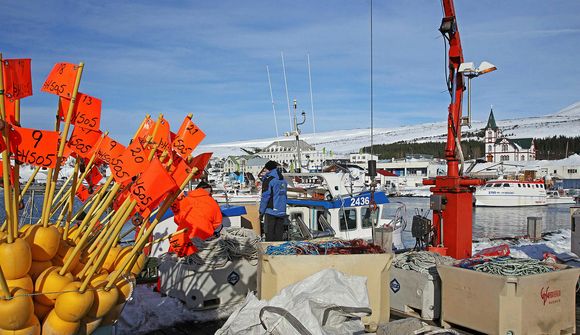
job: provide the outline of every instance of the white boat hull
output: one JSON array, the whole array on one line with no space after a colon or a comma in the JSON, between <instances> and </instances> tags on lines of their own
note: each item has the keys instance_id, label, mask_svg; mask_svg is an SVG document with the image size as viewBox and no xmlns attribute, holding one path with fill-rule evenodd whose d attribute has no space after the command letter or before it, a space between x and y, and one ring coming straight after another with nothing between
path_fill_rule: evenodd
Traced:
<instances>
[{"instance_id":1,"label":"white boat hull","mask_svg":"<svg viewBox=\"0 0 580 335\"><path fill-rule=\"evenodd\" d=\"M547 204L576 204L574 198L570 197L566 197L552 198L548 197L546 201L547 201Z\"/></svg>"},{"instance_id":2,"label":"white boat hull","mask_svg":"<svg viewBox=\"0 0 580 335\"><path fill-rule=\"evenodd\" d=\"M476 206L481 207L508 207L531 206L543 206L547 204L546 197L544 196L533 196L511 195L486 195L476 194Z\"/></svg>"},{"instance_id":3,"label":"white boat hull","mask_svg":"<svg viewBox=\"0 0 580 335\"><path fill-rule=\"evenodd\" d=\"M545 187L542 183L537 181L531 182L525 182L510 180L497 180L495 181L490 181L484 186L477 188L474 196L476 201L474 205L481 207L509 207L532 206L543 206L547 204L547 197Z\"/></svg>"}]
</instances>

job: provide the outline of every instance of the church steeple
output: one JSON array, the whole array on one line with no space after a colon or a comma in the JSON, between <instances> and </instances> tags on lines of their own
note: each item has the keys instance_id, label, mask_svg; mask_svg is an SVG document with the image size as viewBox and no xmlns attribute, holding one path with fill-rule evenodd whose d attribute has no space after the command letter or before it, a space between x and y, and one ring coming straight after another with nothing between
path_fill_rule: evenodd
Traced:
<instances>
[{"instance_id":1,"label":"church steeple","mask_svg":"<svg viewBox=\"0 0 580 335\"><path fill-rule=\"evenodd\" d=\"M496 130L498 129L493 112L493 107L491 107L490 116L489 114L488 122L485 128L485 129L489 129Z\"/></svg>"}]
</instances>

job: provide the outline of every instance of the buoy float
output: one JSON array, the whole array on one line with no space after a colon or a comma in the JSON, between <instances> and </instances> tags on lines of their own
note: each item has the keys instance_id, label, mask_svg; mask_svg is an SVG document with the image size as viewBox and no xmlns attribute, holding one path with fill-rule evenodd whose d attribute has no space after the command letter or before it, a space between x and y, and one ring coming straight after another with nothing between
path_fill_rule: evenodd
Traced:
<instances>
[{"instance_id":1,"label":"buoy float","mask_svg":"<svg viewBox=\"0 0 580 335\"><path fill-rule=\"evenodd\" d=\"M30 245L32 254L32 259L36 261L44 261L51 260L57 253L60 245L61 235L56 227L52 226L44 227L40 225L36 225L29 229L31 230L27 237L27 240Z\"/></svg>"},{"instance_id":2,"label":"buoy float","mask_svg":"<svg viewBox=\"0 0 580 335\"><path fill-rule=\"evenodd\" d=\"M53 309L48 315L44 321L42 327L42 335L73 335L77 333L80 328L80 321L74 322L70 322L60 319Z\"/></svg>"},{"instance_id":3,"label":"buoy float","mask_svg":"<svg viewBox=\"0 0 580 335\"><path fill-rule=\"evenodd\" d=\"M0 329L0 335L40 335L41 331L41 328L40 323L36 315L32 314L29 319L25 326L21 329L15 330L8 330Z\"/></svg>"},{"instance_id":4,"label":"buoy float","mask_svg":"<svg viewBox=\"0 0 580 335\"><path fill-rule=\"evenodd\" d=\"M11 243L0 243L0 267L2 268L5 278L9 280L21 278L27 274L30 269L32 260L31 255L31 249L27 242L21 238L17 238Z\"/></svg>"},{"instance_id":5,"label":"buoy float","mask_svg":"<svg viewBox=\"0 0 580 335\"><path fill-rule=\"evenodd\" d=\"M32 261L30 269L28 273L33 280L35 281L42 272L53 265L51 261Z\"/></svg>"},{"instance_id":6,"label":"buoy float","mask_svg":"<svg viewBox=\"0 0 580 335\"><path fill-rule=\"evenodd\" d=\"M71 273L75 276L76 276L82 271L86 264L82 262L79 261L79 262L75 267L71 269Z\"/></svg>"},{"instance_id":7,"label":"buoy float","mask_svg":"<svg viewBox=\"0 0 580 335\"><path fill-rule=\"evenodd\" d=\"M86 291L82 293L78 291L81 286L81 282L71 282L63 288L63 292L57 298L55 304L55 311L59 318L65 321L72 322L77 322L87 315L93 304L95 294L91 291Z\"/></svg>"},{"instance_id":8,"label":"buoy float","mask_svg":"<svg viewBox=\"0 0 580 335\"><path fill-rule=\"evenodd\" d=\"M135 276L131 274L127 276L121 277L116 280L115 285L119 292L119 298L118 303L123 303L127 301L131 296L135 283ZM110 279L115 273L111 273L109 276Z\"/></svg>"},{"instance_id":9,"label":"buoy float","mask_svg":"<svg viewBox=\"0 0 580 335\"><path fill-rule=\"evenodd\" d=\"M64 275L59 275L60 267L52 266L40 274L35 283L35 292L41 294L35 295L34 299L40 303L49 306L53 306L56 299L65 286L72 282L74 278L69 272Z\"/></svg>"},{"instance_id":10,"label":"buoy float","mask_svg":"<svg viewBox=\"0 0 580 335\"><path fill-rule=\"evenodd\" d=\"M34 313L41 323L54 307L52 306L47 306L42 304L37 301L34 301Z\"/></svg>"},{"instance_id":11,"label":"buoy float","mask_svg":"<svg viewBox=\"0 0 580 335\"><path fill-rule=\"evenodd\" d=\"M102 266L102 268L107 270L110 272L114 270L115 270L115 262L119 254L122 250L125 250L123 248L117 245L110 249L104 262Z\"/></svg>"},{"instance_id":12,"label":"buoy float","mask_svg":"<svg viewBox=\"0 0 580 335\"><path fill-rule=\"evenodd\" d=\"M101 318L110 312L117 303L119 297L119 293L116 287L113 287L107 291L103 289L107 285L107 281L103 280L91 286L95 289L94 293L95 297L93 305L91 309L87 315L94 318Z\"/></svg>"},{"instance_id":13,"label":"buoy float","mask_svg":"<svg viewBox=\"0 0 580 335\"><path fill-rule=\"evenodd\" d=\"M25 328L30 318L30 316L34 311L34 307L30 293L30 292L20 288L16 288L11 290L12 297L7 299L3 298L0 298L0 329L7 330L16 330Z\"/></svg>"},{"instance_id":14,"label":"buoy float","mask_svg":"<svg viewBox=\"0 0 580 335\"><path fill-rule=\"evenodd\" d=\"M8 287L11 289L14 288L19 288L24 289L29 292L33 292L34 290L34 285L32 280L30 276L26 275L21 278L9 280L7 280Z\"/></svg>"},{"instance_id":15,"label":"buoy float","mask_svg":"<svg viewBox=\"0 0 580 335\"><path fill-rule=\"evenodd\" d=\"M67 241L61 241L60 244L59 249L56 256L52 260L53 264L57 266L63 266L65 261L70 257L75 247ZM77 253L74 257L69 268L71 269L76 267L80 260L80 253Z\"/></svg>"},{"instance_id":16,"label":"buoy float","mask_svg":"<svg viewBox=\"0 0 580 335\"><path fill-rule=\"evenodd\" d=\"M124 263L127 258L131 255L132 247L125 247L118 255L114 266L116 270L122 270L124 269L119 269ZM141 253L138 258L134 265L129 272L136 276L141 272L145 264L146 258L145 254Z\"/></svg>"}]
</instances>

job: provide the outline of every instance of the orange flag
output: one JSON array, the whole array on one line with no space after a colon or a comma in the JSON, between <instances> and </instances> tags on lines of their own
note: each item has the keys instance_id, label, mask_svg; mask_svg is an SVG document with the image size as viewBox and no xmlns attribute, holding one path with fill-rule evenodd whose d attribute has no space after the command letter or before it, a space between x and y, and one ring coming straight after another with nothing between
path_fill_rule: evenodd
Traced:
<instances>
[{"instance_id":1,"label":"orange flag","mask_svg":"<svg viewBox=\"0 0 580 335\"><path fill-rule=\"evenodd\" d=\"M90 159L95 148L99 143L102 134L101 131L75 126L73 131L71 137L67 143L67 146L78 156L85 158Z\"/></svg>"},{"instance_id":2,"label":"orange flag","mask_svg":"<svg viewBox=\"0 0 580 335\"><path fill-rule=\"evenodd\" d=\"M189 117L186 117L181 126L177 134L175 139L172 144L174 151L179 155L184 158L190 155L200 142L204 139L205 135L192 121Z\"/></svg>"},{"instance_id":3,"label":"orange flag","mask_svg":"<svg viewBox=\"0 0 580 335\"><path fill-rule=\"evenodd\" d=\"M5 59L2 61L4 80L4 95L9 99L21 99L32 95L31 66L31 59Z\"/></svg>"},{"instance_id":4,"label":"orange flag","mask_svg":"<svg viewBox=\"0 0 580 335\"><path fill-rule=\"evenodd\" d=\"M41 91L57 95L68 99L72 98L72 94L76 78L78 66L70 63L66 63L58 63L53 67L41 89Z\"/></svg>"},{"instance_id":5,"label":"orange flag","mask_svg":"<svg viewBox=\"0 0 580 335\"><path fill-rule=\"evenodd\" d=\"M98 168L96 165L93 165L89 172L87 174L85 178L85 180L91 188L98 184L100 180L102 180L103 177Z\"/></svg>"},{"instance_id":6,"label":"orange flag","mask_svg":"<svg viewBox=\"0 0 580 335\"><path fill-rule=\"evenodd\" d=\"M101 109L102 103L100 99L78 92L75 105L73 109L73 114L71 120L72 124L86 128L96 130L100 130ZM62 121L64 121L70 105L70 99L64 98L59 100L59 114Z\"/></svg>"},{"instance_id":7,"label":"orange flag","mask_svg":"<svg viewBox=\"0 0 580 335\"><path fill-rule=\"evenodd\" d=\"M148 136L152 136L151 142L146 148L152 149L158 142L157 151L163 151L169 149L171 141L171 137L170 124L166 119L162 118L159 122L155 136L153 136L154 130L157 123L150 118L146 120L146 121L137 136L140 142L144 145L145 141Z\"/></svg>"},{"instance_id":8,"label":"orange flag","mask_svg":"<svg viewBox=\"0 0 580 335\"><path fill-rule=\"evenodd\" d=\"M75 193L76 197L83 203L87 201L91 194L88 188L82 184L77 188L77 189Z\"/></svg>"},{"instance_id":9,"label":"orange flag","mask_svg":"<svg viewBox=\"0 0 580 335\"><path fill-rule=\"evenodd\" d=\"M119 157L111 158L111 171L116 182L122 184L128 182L133 177L146 170L149 165L148 157L150 150L144 148L139 141L133 141Z\"/></svg>"},{"instance_id":10,"label":"orange flag","mask_svg":"<svg viewBox=\"0 0 580 335\"><path fill-rule=\"evenodd\" d=\"M14 166L13 168L10 164L9 168L10 172L10 181L12 185L13 183L14 185L15 181ZM0 179L4 178L3 177L3 168L1 167L2 161L1 159L0 161Z\"/></svg>"},{"instance_id":11,"label":"orange flag","mask_svg":"<svg viewBox=\"0 0 580 335\"><path fill-rule=\"evenodd\" d=\"M198 169L198 172L192 178L197 179L201 177L213 153L209 152L210 153L203 153L194 157L189 165Z\"/></svg>"},{"instance_id":12,"label":"orange flag","mask_svg":"<svg viewBox=\"0 0 580 335\"><path fill-rule=\"evenodd\" d=\"M15 113L15 101L5 96L4 99L4 103L6 116L6 120L10 123L12 124L16 124Z\"/></svg>"},{"instance_id":13,"label":"orange flag","mask_svg":"<svg viewBox=\"0 0 580 335\"><path fill-rule=\"evenodd\" d=\"M141 212L147 212L142 215L146 216L150 213L149 211L156 207L164 196L168 193L178 188L173 179L158 159L154 158L147 169L140 176L130 188L130 196L132 199L137 201L137 206Z\"/></svg>"},{"instance_id":14,"label":"orange flag","mask_svg":"<svg viewBox=\"0 0 580 335\"><path fill-rule=\"evenodd\" d=\"M32 129L19 127L12 125L9 138L10 150L15 155L15 159L20 162L31 165L49 168L55 168L59 138L59 133L54 131Z\"/></svg>"},{"instance_id":15,"label":"orange flag","mask_svg":"<svg viewBox=\"0 0 580 335\"><path fill-rule=\"evenodd\" d=\"M122 144L114 140L107 135L103 139L97 153L97 158L106 163L110 164L112 158L116 158L123 154L126 149Z\"/></svg>"}]
</instances>

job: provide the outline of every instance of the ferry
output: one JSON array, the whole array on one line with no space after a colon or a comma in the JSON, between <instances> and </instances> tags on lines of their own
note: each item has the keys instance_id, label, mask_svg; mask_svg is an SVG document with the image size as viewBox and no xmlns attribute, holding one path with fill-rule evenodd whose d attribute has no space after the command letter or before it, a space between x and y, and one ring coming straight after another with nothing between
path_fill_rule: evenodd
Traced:
<instances>
[{"instance_id":1,"label":"ferry","mask_svg":"<svg viewBox=\"0 0 580 335\"><path fill-rule=\"evenodd\" d=\"M483 186L477 188L474 195L475 199L475 205L482 207L506 207L529 206L543 206L547 204L547 196L544 182L540 180L530 181L506 180L501 179L489 181Z\"/></svg>"},{"instance_id":2,"label":"ferry","mask_svg":"<svg viewBox=\"0 0 580 335\"><path fill-rule=\"evenodd\" d=\"M570 196L562 196L558 191L554 190L549 190L551 191L547 191L547 204L575 204L576 202L574 198Z\"/></svg>"}]
</instances>

